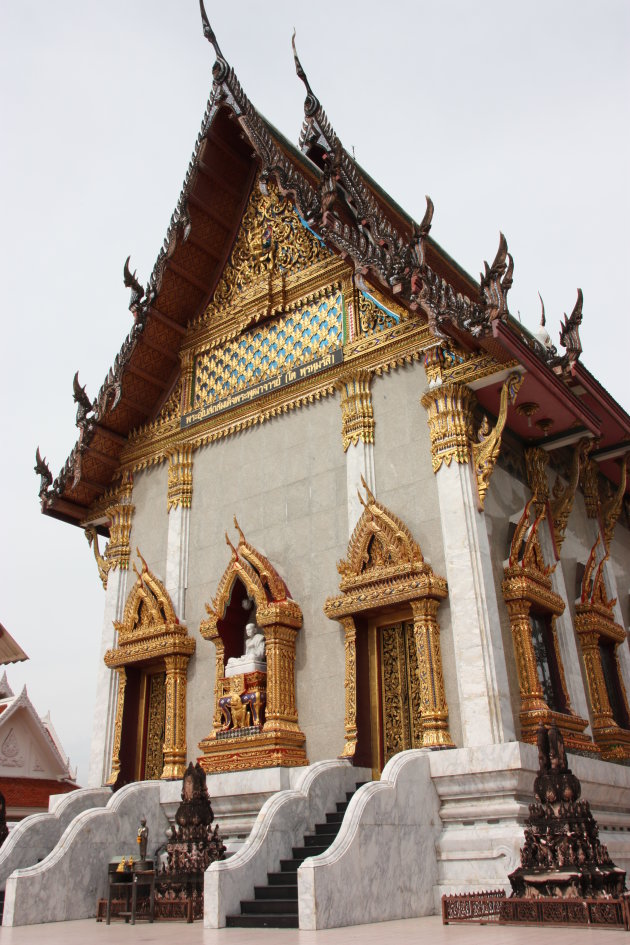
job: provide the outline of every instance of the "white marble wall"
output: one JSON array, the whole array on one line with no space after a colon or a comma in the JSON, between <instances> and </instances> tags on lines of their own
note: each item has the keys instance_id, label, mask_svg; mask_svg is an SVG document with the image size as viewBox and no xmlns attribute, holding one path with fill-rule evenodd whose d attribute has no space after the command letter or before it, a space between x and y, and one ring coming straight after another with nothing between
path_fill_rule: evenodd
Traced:
<instances>
[{"instance_id":1,"label":"white marble wall","mask_svg":"<svg viewBox=\"0 0 630 945\"><path fill-rule=\"evenodd\" d=\"M88 786L99 787L105 783L111 771L113 743L113 735L118 689L118 675L105 665L104 659L106 651L116 646L116 633L113 622L122 620L126 596L128 571L118 568L109 572L106 592L101 641L97 671L96 691L88 777Z\"/></svg>"},{"instance_id":2,"label":"white marble wall","mask_svg":"<svg viewBox=\"0 0 630 945\"><path fill-rule=\"evenodd\" d=\"M425 749L406 751L394 756L386 766L379 782L371 782L360 788L350 802L340 831L330 848L324 854L306 859L298 870L299 929L310 930L331 928L432 914L434 906L434 889L437 879L435 845L440 832L439 802L430 777L430 752Z\"/></svg>"},{"instance_id":3,"label":"white marble wall","mask_svg":"<svg viewBox=\"0 0 630 945\"><path fill-rule=\"evenodd\" d=\"M220 928L226 925L226 915L239 913L241 900L254 897L254 885L266 883L267 872L279 870L280 858L290 858L292 846L301 844L305 833L313 829L315 824L324 820L326 812L335 810L335 802L345 800L346 791L354 790L355 782L371 777L367 769L354 768L347 762L335 759L315 763L305 770L292 790L280 791L267 801L260 812L249 837L240 850L230 859L211 864L205 875L204 900L204 924L206 928Z\"/></svg>"},{"instance_id":4,"label":"white marble wall","mask_svg":"<svg viewBox=\"0 0 630 945\"><path fill-rule=\"evenodd\" d=\"M160 805L160 781L129 784L113 795L106 807L84 811L73 819L50 854L38 864L14 871L7 880L6 887L3 926L29 925L45 922L72 920L96 915L97 900L107 896L107 865L111 858L137 854L136 834L141 816L145 817L149 828L149 856L163 841L168 821Z\"/></svg>"},{"instance_id":5,"label":"white marble wall","mask_svg":"<svg viewBox=\"0 0 630 945\"><path fill-rule=\"evenodd\" d=\"M190 509L179 506L170 510L168 514L168 526L165 587L171 598L175 612L180 622L185 622L186 591L188 582L188 561Z\"/></svg>"},{"instance_id":6,"label":"white marble wall","mask_svg":"<svg viewBox=\"0 0 630 945\"><path fill-rule=\"evenodd\" d=\"M32 865L45 858L52 850L71 821L80 813L91 808L104 807L111 797L111 788L84 788L67 794L51 796L49 800L49 812L27 816L14 827L0 849L0 889L4 888L9 875L15 870Z\"/></svg>"}]
</instances>

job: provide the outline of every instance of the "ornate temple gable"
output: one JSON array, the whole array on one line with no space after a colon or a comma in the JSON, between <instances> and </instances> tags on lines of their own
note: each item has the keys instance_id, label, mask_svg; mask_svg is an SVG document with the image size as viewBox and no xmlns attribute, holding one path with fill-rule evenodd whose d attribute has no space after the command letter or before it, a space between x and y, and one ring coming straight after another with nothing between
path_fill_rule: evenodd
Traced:
<instances>
[{"instance_id":1,"label":"ornate temple gable","mask_svg":"<svg viewBox=\"0 0 630 945\"><path fill-rule=\"evenodd\" d=\"M542 416L541 438L564 431L577 417L594 434L600 433L597 418L567 387L568 377L580 373L579 327L582 317L582 297L562 324L563 359L517 325L508 312L507 297L514 267L503 236L492 265L486 264L478 286L429 239L434 205L428 199L426 216L418 226L372 181L343 148L307 82L306 123L301 140L307 160L277 135L253 107L220 49L207 17L202 13L204 33L214 48L213 86L181 194L148 284L143 286L127 260L123 277L131 293L129 309L135 321L95 399L75 380L78 441L56 479L39 452L37 458L42 509L47 514L75 523L88 519L88 510L111 485L122 466L130 470L162 459L172 442L150 449L147 443L169 437L163 425L147 429L161 410L180 369L179 352L189 326L205 312L226 266L257 173L262 191L273 200L289 198L297 214L315 236L310 244L325 256L331 249L340 268L337 279L351 268L396 301L409 317L385 328L392 349L386 358L373 339L347 337L357 348L347 354L364 360L359 366L379 371L417 356L430 336L455 337L470 351L484 349L502 361L513 359L539 372L542 390L550 389L569 405L553 408L558 417ZM335 376L318 385L308 383L259 403L257 412L245 407L225 421L221 419L190 438L197 444L225 435L266 418L333 391ZM288 270L282 277L268 280L265 303L251 317L269 317L290 287L291 280L304 274ZM347 295L354 312L348 326L359 325L360 298ZM227 301L234 289L223 284L215 301ZM598 412L615 412L597 393ZM262 271L271 262L261 254L257 264ZM128 437L142 427L141 443ZM308 243L308 229L301 228L300 235ZM534 389L528 399L541 403Z\"/></svg>"},{"instance_id":2,"label":"ornate temple gable","mask_svg":"<svg viewBox=\"0 0 630 945\"><path fill-rule=\"evenodd\" d=\"M163 584L150 570L140 551L135 549L142 564L142 570L138 571L134 562L133 567L137 577L126 603L122 622L113 622L118 634L118 647L105 653L105 663L112 669L129 663L161 658L167 655L184 655L188 657L195 651L195 640L189 637L185 626L179 622L168 593Z\"/></svg>"},{"instance_id":3,"label":"ornate temple gable","mask_svg":"<svg viewBox=\"0 0 630 945\"><path fill-rule=\"evenodd\" d=\"M351 536L346 559L338 562L341 596L326 600L325 614L335 620L342 614L370 609L374 605L386 603L395 604L423 595L443 599L447 594L447 585L444 579L435 575L431 567L424 559L420 548L403 522L376 499L362 478L366 499L359 495L364 510Z\"/></svg>"},{"instance_id":4,"label":"ornate temple gable","mask_svg":"<svg viewBox=\"0 0 630 945\"><path fill-rule=\"evenodd\" d=\"M231 559L220 581L212 604L206 604L208 619L201 624L200 632L203 637L215 641L219 635L218 622L225 617L235 582L239 579L256 605L256 620L262 628L276 620L279 613L283 613L283 619L297 629L302 625L302 616L300 608L292 598L284 581L267 558L248 543L235 517L234 525L239 535L239 543L235 548L226 532L226 541L232 552Z\"/></svg>"},{"instance_id":5,"label":"ornate temple gable","mask_svg":"<svg viewBox=\"0 0 630 945\"><path fill-rule=\"evenodd\" d=\"M41 718L30 699L25 685L19 695L15 696L11 693L3 698L2 710L0 714L0 769L6 769L3 774L19 777L47 777L67 781L74 781L77 773L70 770L69 762L58 739L48 716Z\"/></svg>"},{"instance_id":6,"label":"ornate temple gable","mask_svg":"<svg viewBox=\"0 0 630 945\"><path fill-rule=\"evenodd\" d=\"M598 556L602 537L598 535L589 555L582 580L579 605L587 605L600 611L605 615L612 617L613 609L616 603L616 599L609 599L607 595L603 570L609 557L608 552L604 554L598 562Z\"/></svg>"}]
</instances>

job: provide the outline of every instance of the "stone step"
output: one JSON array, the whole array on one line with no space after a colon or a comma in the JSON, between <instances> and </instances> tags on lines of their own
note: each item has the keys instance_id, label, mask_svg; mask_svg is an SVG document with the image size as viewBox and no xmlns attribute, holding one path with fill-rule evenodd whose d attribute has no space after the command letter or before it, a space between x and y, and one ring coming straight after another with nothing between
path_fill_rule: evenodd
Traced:
<instances>
[{"instance_id":1,"label":"stone step","mask_svg":"<svg viewBox=\"0 0 630 945\"><path fill-rule=\"evenodd\" d=\"M341 826L341 821L332 823L328 821L325 823L320 823L315 825L315 834L321 836L329 836L333 838L337 835Z\"/></svg>"},{"instance_id":2,"label":"stone step","mask_svg":"<svg viewBox=\"0 0 630 945\"><path fill-rule=\"evenodd\" d=\"M326 823L330 825L336 825L340 826L342 822L344 814L338 811L333 813L326 813ZM321 825L317 825L316 827L316 828Z\"/></svg>"},{"instance_id":3,"label":"stone step","mask_svg":"<svg viewBox=\"0 0 630 945\"><path fill-rule=\"evenodd\" d=\"M297 870L303 861L307 857L300 857L298 858L286 859L280 860L280 871L283 873L290 873L295 872L297 877Z\"/></svg>"},{"instance_id":4,"label":"stone step","mask_svg":"<svg viewBox=\"0 0 630 945\"><path fill-rule=\"evenodd\" d=\"M298 915L298 904L297 897L294 899L261 899L241 901L241 915Z\"/></svg>"},{"instance_id":5,"label":"stone step","mask_svg":"<svg viewBox=\"0 0 630 945\"><path fill-rule=\"evenodd\" d=\"M271 872L267 873L267 879L270 886L278 885L282 886L286 886L290 885L295 887L297 890L297 869L289 871L281 872Z\"/></svg>"},{"instance_id":6,"label":"stone step","mask_svg":"<svg viewBox=\"0 0 630 945\"><path fill-rule=\"evenodd\" d=\"M320 847L322 846L329 847L337 836L338 831L331 832L329 831L322 831L315 834L309 834L304 836L304 843L305 847L310 847L315 846ZM329 825L318 825L315 827L325 827Z\"/></svg>"},{"instance_id":7,"label":"stone step","mask_svg":"<svg viewBox=\"0 0 630 945\"><path fill-rule=\"evenodd\" d=\"M324 852L328 847L328 845L312 845L314 846L293 847L292 850L293 857L302 861L308 857L316 856Z\"/></svg>"},{"instance_id":8,"label":"stone step","mask_svg":"<svg viewBox=\"0 0 630 945\"><path fill-rule=\"evenodd\" d=\"M269 928L299 928L299 919L298 915L286 914L267 915L267 914L242 914L240 915L232 915L226 917L226 927L255 928L265 927Z\"/></svg>"},{"instance_id":9,"label":"stone step","mask_svg":"<svg viewBox=\"0 0 630 945\"><path fill-rule=\"evenodd\" d=\"M275 900L297 900L298 896L297 875L295 884L277 884L254 887L255 895L256 900L266 899Z\"/></svg>"}]
</instances>

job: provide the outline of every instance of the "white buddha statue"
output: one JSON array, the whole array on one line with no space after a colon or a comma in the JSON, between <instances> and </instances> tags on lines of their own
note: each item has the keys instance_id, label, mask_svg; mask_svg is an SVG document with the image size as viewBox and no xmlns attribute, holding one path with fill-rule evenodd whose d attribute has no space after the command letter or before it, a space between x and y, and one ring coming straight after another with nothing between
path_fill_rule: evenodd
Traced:
<instances>
[{"instance_id":1,"label":"white buddha statue","mask_svg":"<svg viewBox=\"0 0 630 945\"><path fill-rule=\"evenodd\" d=\"M265 638L263 630L255 622L255 614L251 612L250 617L254 618L248 621L245 628L244 652L242 656L228 659L225 669L225 676L229 677L250 672L266 672ZM244 609L253 610L253 602L248 597L243 603Z\"/></svg>"}]
</instances>

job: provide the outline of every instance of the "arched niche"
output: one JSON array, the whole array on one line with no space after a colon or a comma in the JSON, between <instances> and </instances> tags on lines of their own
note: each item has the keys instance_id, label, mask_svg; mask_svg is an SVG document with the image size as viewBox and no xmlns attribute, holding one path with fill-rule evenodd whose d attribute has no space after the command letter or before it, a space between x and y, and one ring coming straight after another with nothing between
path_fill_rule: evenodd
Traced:
<instances>
[{"instance_id":1,"label":"arched niche","mask_svg":"<svg viewBox=\"0 0 630 945\"><path fill-rule=\"evenodd\" d=\"M440 602L447 597L447 581L434 573L406 525L375 498L363 480L367 500L359 496L365 508L351 536L346 559L338 563L341 594L326 600L324 611L326 616L341 623L345 633L345 744L341 757L352 758L357 764L370 764L376 773L387 759L386 728L393 717L395 725L407 705L413 705L413 718L409 718L410 742L403 740L396 748L415 747L446 748L453 746L448 726L448 708L444 690L439 629L437 614ZM383 669L386 653L394 648L401 669L384 676Z\"/></svg>"},{"instance_id":2,"label":"arched niche","mask_svg":"<svg viewBox=\"0 0 630 945\"><path fill-rule=\"evenodd\" d=\"M576 605L576 629L582 650L593 717L593 736L602 753L604 760L625 761L630 757L630 710L619 663L618 650L621 645L627 645L625 629L615 622L613 609L616 601L608 598L604 577L604 567L608 558L607 552L597 561L601 538L599 534L591 550L582 581L580 598Z\"/></svg>"},{"instance_id":3,"label":"arched niche","mask_svg":"<svg viewBox=\"0 0 630 945\"><path fill-rule=\"evenodd\" d=\"M538 536L538 528L545 515L545 511L531 522L530 511L534 497L526 505L513 535L509 557L504 569L502 590L509 616L518 676L521 702L520 719L522 741L536 744L538 724L555 725L561 730L567 749L591 753L596 749L591 740L584 732L588 722L577 715L571 707L557 635L556 620L564 611L565 604L562 598L553 591L550 575L555 567L546 565Z\"/></svg>"},{"instance_id":4,"label":"arched niche","mask_svg":"<svg viewBox=\"0 0 630 945\"><path fill-rule=\"evenodd\" d=\"M170 597L163 584L149 569L137 548L142 567L141 572L133 565L137 577L126 602L122 621L114 623L117 633L117 646L104 655L105 664L118 673L118 692L112 755L112 770L107 782L115 787L134 780L147 778L178 779L183 776L186 765L186 694L188 661L195 649L195 640L189 637L186 628L177 618Z\"/></svg>"},{"instance_id":5,"label":"arched niche","mask_svg":"<svg viewBox=\"0 0 630 945\"><path fill-rule=\"evenodd\" d=\"M212 604L206 604L208 619L200 624L200 635L214 644L216 664L215 685L215 707L212 730L199 746L203 754L199 761L207 772L240 770L277 766L294 766L308 764L304 749L305 737L299 726L295 694L295 640L302 623L302 611L292 598L285 583L268 559L247 542L235 519L239 540L236 547L225 537L231 552L231 558L220 581ZM248 597L255 605L255 622L264 633L266 648L266 671L246 672L226 677L226 661L243 653L243 632L246 621L241 605Z\"/></svg>"}]
</instances>

